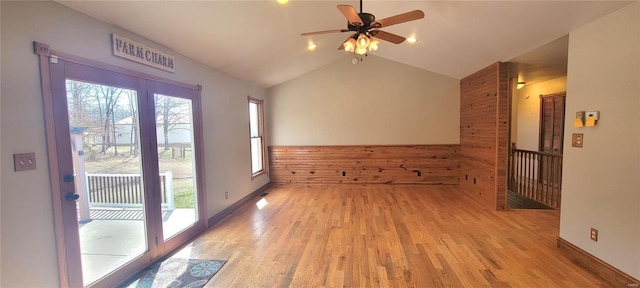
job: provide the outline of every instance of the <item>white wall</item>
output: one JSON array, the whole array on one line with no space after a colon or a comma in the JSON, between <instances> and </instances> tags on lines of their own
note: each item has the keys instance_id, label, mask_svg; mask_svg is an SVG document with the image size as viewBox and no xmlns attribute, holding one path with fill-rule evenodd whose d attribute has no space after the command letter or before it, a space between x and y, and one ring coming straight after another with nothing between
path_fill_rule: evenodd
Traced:
<instances>
[{"instance_id":1,"label":"white wall","mask_svg":"<svg viewBox=\"0 0 640 288\"><path fill-rule=\"evenodd\" d=\"M523 86L523 88L514 90L512 104L513 113L512 130L512 142L516 142L518 148L526 150L538 151L539 147L540 103L540 95L546 95L558 93L566 91L566 77L562 77L546 81Z\"/></svg>"},{"instance_id":2,"label":"white wall","mask_svg":"<svg viewBox=\"0 0 640 288\"><path fill-rule=\"evenodd\" d=\"M114 32L158 48L162 47L141 37L91 18L54 2L15 2L1 1L1 55L2 67L1 92L2 96L1 113L2 132L1 145L1 210L1 250L2 280L0 287L46 287L57 286L58 276L52 217L51 193L47 160L42 98L39 78L38 57L33 53L32 41L47 43L55 50L190 84L200 84L204 87L202 92L206 179L207 217L212 216L266 183L268 179L264 175L251 181L249 143L247 94L257 98L264 98L266 91L176 54L176 72L172 74L112 56L110 34ZM12 153L36 152L38 169L31 171L13 172ZM229 191L229 200L224 199L224 191Z\"/></svg>"},{"instance_id":3,"label":"white wall","mask_svg":"<svg viewBox=\"0 0 640 288\"><path fill-rule=\"evenodd\" d=\"M2 100L1 102L2 94L1 89L2 85L0 80L0 127L2 127L1 107ZM2 206L1 196L3 194L1 193L2 173L0 173L0 210ZM0 286L2 283L2 261L0 261ZM2 151L2 141L1 132L0 135L0 151ZM0 45L0 62L2 58L1 56L3 54L1 53L2 49L1 50L2 45ZM0 218L0 234L2 230L2 222ZM0 15L2 15L2 5L0 5ZM0 237L0 247L2 247L2 237ZM2 259L2 249L0 249L0 259ZM2 33L0 28L0 39L2 39ZM0 79L2 79L1 73L2 74L1 68L0 71ZM4 157L0 157L1 160L4 161ZM0 170L2 169L1 167ZM0 214L1 216L1 211Z\"/></svg>"},{"instance_id":4,"label":"white wall","mask_svg":"<svg viewBox=\"0 0 640 288\"><path fill-rule=\"evenodd\" d=\"M600 120L595 128L574 128L572 117L567 117L565 123L565 137L560 237L574 244L635 278L640 280L640 134L638 114L640 110L640 2L636 1L622 9L582 27L570 33L566 115L573 115L577 111L600 110ZM571 133L584 133L584 148L571 148ZM599 230L599 240L595 243L588 238L591 226Z\"/></svg>"},{"instance_id":5,"label":"white wall","mask_svg":"<svg viewBox=\"0 0 640 288\"><path fill-rule=\"evenodd\" d=\"M351 56L346 55L342 59L282 84L273 87L268 90L268 102L265 106L267 119L271 134L270 145L334 145L389 144L459 144L459 80L412 67L371 55L355 66L351 62Z\"/></svg>"}]
</instances>

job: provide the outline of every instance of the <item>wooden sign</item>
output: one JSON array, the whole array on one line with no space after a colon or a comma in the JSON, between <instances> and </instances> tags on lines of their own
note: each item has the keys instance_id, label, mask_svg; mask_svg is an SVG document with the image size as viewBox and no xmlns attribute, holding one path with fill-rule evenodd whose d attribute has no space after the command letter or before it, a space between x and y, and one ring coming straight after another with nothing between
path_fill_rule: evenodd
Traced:
<instances>
[{"instance_id":1,"label":"wooden sign","mask_svg":"<svg viewBox=\"0 0 640 288\"><path fill-rule=\"evenodd\" d=\"M174 66L175 60L174 56L143 44L113 33L112 34L112 47L114 56L120 57L156 68L170 72L175 72L175 68Z\"/></svg>"}]
</instances>

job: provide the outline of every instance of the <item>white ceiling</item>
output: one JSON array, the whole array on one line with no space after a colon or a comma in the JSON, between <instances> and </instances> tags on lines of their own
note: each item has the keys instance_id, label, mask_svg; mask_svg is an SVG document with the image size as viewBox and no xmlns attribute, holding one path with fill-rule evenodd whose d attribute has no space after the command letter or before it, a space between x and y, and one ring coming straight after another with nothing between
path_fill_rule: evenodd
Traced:
<instances>
[{"instance_id":1,"label":"white ceiling","mask_svg":"<svg viewBox=\"0 0 640 288\"><path fill-rule=\"evenodd\" d=\"M350 4L359 11L359 1L321 1L293 0L282 6L274 0L263 1L58 1L64 5L142 36L198 61L236 77L265 88L273 86L340 59L350 61L355 55L336 49L350 34L342 33L302 37L299 33L314 31L346 28L346 21L335 5ZM626 5L630 1L398 1L364 0L364 12L373 14L380 19L417 9L424 11L426 18L389 27L382 30L404 36L414 36L420 41L415 44L404 43L397 45L382 41L379 50L371 53L381 57L459 79L463 78L496 61L511 61L526 53L554 61L564 61L566 72L566 54L564 58L544 53L535 53L531 51L564 36L579 27ZM318 43L316 51L309 51L305 48L310 41ZM537 65L522 65L522 69L531 68ZM524 57L530 62L538 60Z\"/></svg>"}]
</instances>

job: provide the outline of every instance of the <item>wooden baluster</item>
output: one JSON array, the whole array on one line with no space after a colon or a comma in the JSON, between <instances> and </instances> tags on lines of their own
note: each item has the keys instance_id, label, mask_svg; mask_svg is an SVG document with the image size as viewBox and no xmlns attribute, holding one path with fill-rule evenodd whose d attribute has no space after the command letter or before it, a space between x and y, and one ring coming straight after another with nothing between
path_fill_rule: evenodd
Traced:
<instances>
[{"instance_id":1,"label":"wooden baluster","mask_svg":"<svg viewBox=\"0 0 640 288\"><path fill-rule=\"evenodd\" d=\"M533 182L532 184L533 178L533 160L532 155L531 153L527 153L527 174L526 172L527 178L527 196L531 199L534 195L532 188Z\"/></svg>"},{"instance_id":2,"label":"wooden baluster","mask_svg":"<svg viewBox=\"0 0 640 288\"><path fill-rule=\"evenodd\" d=\"M544 179L546 180L543 186L542 187L543 190L541 202L547 204L548 204L548 198L549 188L551 180L551 173L552 165L550 165L553 158L547 155L542 155L543 158L544 156L544 162L545 170L544 168L545 177Z\"/></svg>"},{"instance_id":3,"label":"wooden baluster","mask_svg":"<svg viewBox=\"0 0 640 288\"><path fill-rule=\"evenodd\" d=\"M165 179L165 175L160 175L160 182L161 198L161 202L162 204L166 203L166 190L165 183L166 185Z\"/></svg>"},{"instance_id":4,"label":"wooden baluster","mask_svg":"<svg viewBox=\"0 0 640 288\"><path fill-rule=\"evenodd\" d=\"M115 182L114 185L113 192L114 190L114 202L116 203L123 204L122 197L120 197L121 192L120 189L120 184L122 181L122 177L116 176L117 177L113 177Z\"/></svg>"},{"instance_id":5,"label":"wooden baluster","mask_svg":"<svg viewBox=\"0 0 640 288\"><path fill-rule=\"evenodd\" d=\"M524 175L524 154L523 152L519 152L518 156L519 166L518 176L518 181L519 185L518 194L523 195L525 195L522 175Z\"/></svg>"},{"instance_id":6,"label":"wooden baluster","mask_svg":"<svg viewBox=\"0 0 640 288\"><path fill-rule=\"evenodd\" d=\"M100 196L101 199L100 200L101 203L106 203L107 201L105 193L106 181L105 177L99 177L99 181L100 190L99 190L101 195Z\"/></svg>"}]
</instances>

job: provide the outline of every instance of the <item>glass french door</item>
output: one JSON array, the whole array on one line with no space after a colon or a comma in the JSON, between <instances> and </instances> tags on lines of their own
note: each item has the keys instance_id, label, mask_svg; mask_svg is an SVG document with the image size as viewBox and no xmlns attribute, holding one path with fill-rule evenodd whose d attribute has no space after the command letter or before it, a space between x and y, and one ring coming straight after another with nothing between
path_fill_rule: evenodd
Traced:
<instances>
[{"instance_id":1,"label":"glass french door","mask_svg":"<svg viewBox=\"0 0 640 288\"><path fill-rule=\"evenodd\" d=\"M156 115L156 123L159 146L158 151L158 165L161 172L161 186L165 192L163 199L170 199L163 204L163 217L162 228L164 240L170 239L181 231L193 225L198 219L198 199L197 178L195 164L193 125L193 114L191 110L192 104L191 100L168 95L154 94L154 99Z\"/></svg>"},{"instance_id":2,"label":"glass french door","mask_svg":"<svg viewBox=\"0 0 640 288\"><path fill-rule=\"evenodd\" d=\"M160 178L160 185L167 195L161 198L170 200L162 203L162 221L158 230L162 231L161 243L164 243L164 250L172 250L188 239L182 235L192 235L184 232L199 227L200 223L204 223L203 198L202 189L203 185L202 168L198 161L202 154L202 139L195 131L201 131L200 99L197 91L187 89L159 82L149 81L148 85L149 90L151 110L155 111L156 144L157 151L156 155L158 169L163 177Z\"/></svg>"},{"instance_id":3,"label":"glass french door","mask_svg":"<svg viewBox=\"0 0 640 288\"><path fill-rule=\"evenodd\" d=\"M70 286L114 286L155 259L167 254L204 229L202 184L200 156L202 144L198 129L200 129L199 91L95 67L63 61L51 65L51 91L56 133L57 165L62 179L60 186L67 268Z\"/></svg>"},{"instance_id":4,"label":"glass french door","mask_svg":"<svg viewBox=\"0 0 640 288\"><path fill-rule=\"evenodd\" d=\"M75 190L78 215L81 257L84 286L92 283L136 258L148 251L147 230L146 190L150 188L146 186L142 165L137 91L128 89L67 79L67 97L73 168L75 179Z\"/></svg>"}]
</instances>

